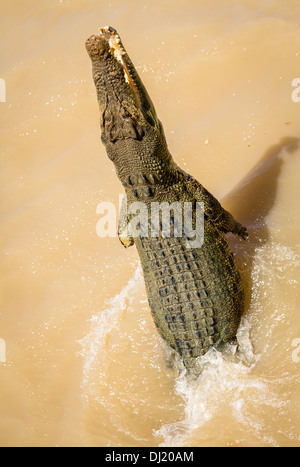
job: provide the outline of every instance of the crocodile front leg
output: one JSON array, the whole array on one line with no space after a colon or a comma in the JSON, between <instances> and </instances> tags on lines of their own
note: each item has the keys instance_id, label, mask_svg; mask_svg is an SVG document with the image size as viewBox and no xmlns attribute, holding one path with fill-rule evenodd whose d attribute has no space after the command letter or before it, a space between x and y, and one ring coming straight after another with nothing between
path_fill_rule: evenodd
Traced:
<instances>
[{"instance_id":1,"label":"crocodile front leg","mask_svg":"<svg viewBox=\"0 0 300 467\"><path fill-rule=\"evenodd\" d=\"M188 175L187 177L186 184L187 189L191 197L192 195L197 202L204 202L204 212L219 230L225 233L229 233L230 232L237 236L242 238L243 240L247 239L248 235L247 228L236 221L232 215L222 207L219 201L195 179Z\"/></svg>"},{"instance_id":2,"label":"crocodile front leg","mask_svg":"<svg viewBox=\"0 0 300 467\"><path fill-rule=\"evenodd\" d=\"M121 206L119 217L118 232L118 236L120 241L125 248L127 248L133 245L134 243L134 238L131 233L130 224L128 217L127 208L127 196L123 196Z\"/></svg>"}]
</instances>

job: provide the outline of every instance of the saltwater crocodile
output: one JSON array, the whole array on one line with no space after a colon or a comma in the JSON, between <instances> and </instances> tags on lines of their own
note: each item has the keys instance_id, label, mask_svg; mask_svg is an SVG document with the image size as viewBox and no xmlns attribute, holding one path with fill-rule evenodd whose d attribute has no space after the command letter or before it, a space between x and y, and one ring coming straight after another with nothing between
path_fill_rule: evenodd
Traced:
<instances>
[{"instance_id":1,"label":"saltwater crocodile","mask_svg":"<svg viewBox=\"0 0 300 467\"><path fill-rule=\"evenodd\" d=\"M152 102L116 31L110 27L103 27L97 35L91 35L86 42L86 47L92 62L92 69L100 110L101 137L109 157L114 163L117 174L125 189L127 197L121 208L119 224L119 239L126 248L135 243L141 260L149 303L156 327L163 338L181 357L186 368L190 371L194 369L197 357L204 355L209 348L235 339L244 305L243 290L240 275L235 265L233 255L225 236L228 231L244 239L248 237L247 229L237 222L198 181L178 167L169 152L161 123L158 119ZM150 232L148 227L154 226L151 211L153 205L162 207L162 211L170 209L173 204L182 208L182 216L191 205L193 227L196 223L197 202L204 209L204 240L202 245L192 246L190 234L182 229L181 235L175 232L174 213L171 217L171 229L166 233L160 217L156 230ZM149 216L147 224L136 226L135 234L130 223L135 218L130 209L138 201L146 206Z\"/></svg>"}]
</instances>

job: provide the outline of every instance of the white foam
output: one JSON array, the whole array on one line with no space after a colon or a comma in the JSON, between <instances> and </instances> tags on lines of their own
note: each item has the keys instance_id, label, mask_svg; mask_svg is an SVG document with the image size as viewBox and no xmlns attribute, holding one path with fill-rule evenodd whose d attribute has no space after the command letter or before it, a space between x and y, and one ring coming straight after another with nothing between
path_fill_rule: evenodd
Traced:
<instances>
[{"instance_id":1,"label":"white foam","mask_svg":"<svg viewBox=\"0 0 300 467\"><path fill-rule=\"evenodd\" d=\"M109 307L104 310L97 313L90 318L91 326L90 332L83 338L79 342L82 347L81 355L84 357L83 372L82 387L88 386L90 373L94 362L105 343L106 336L111 332L113 328L117 326L121 318L123 312L126 308L126 301L134 289L138 280L142 277L142 269L140 263L139 263L133 276L124 287L119 294L115 295L109 302Z\"/></svg>"},{"instance_id":2,"label":"white foam","mask_svg":"<svg viewBox=\"0 0 300 467\"><path fill-rule=\"evenodd\" d=\"M184 400L185 413L183 419L177 422L163 425L160 429L154 431L154 436L164 440L160 443L160 447L171 447L188 445L198 429L202 428L205 433L205 425L213 418L217 417L220 412L224 421L224 412L226 412L225 417L234 421L245 430L251 433L254 438L262 440L266 444L276 446L276 441L270 436L262 414L266 407L270 406L276 409L280 409L286 403L277 396L271 381L256 374L255 368L261 356L254 354L250 338L250 328L248 320L243 320L238 333L239 351L235 352L235 346L228 345L222 353L212 348L200 361L201 375L195 380L189 379L184 371L176 378L175 391ZM201 434L197 433L196 436L199 443L201 443ZM254 405L257 410L252 410Z\"/></svg>"},{"instance_id":3,"label":"white foam","mask_svg":"<svg viewBox=\"0 0 300 467\"><path fill-rule=\"evenodd\" d=\"M273 339L273 333L282 321L282 314L287 311L283 298L273 297L277 304L270 302L271 312L266 315L264 305L269 302L261 295L267 292L272 298L275 293L276 283L286 272L287 267L294 272L299 265L299 254L284 245L272 243L256 249L252 271L252 298L249 312L243 319L238 331L239 348L237 353L235 346L229 345L221 352L212 349L198 362L202 373L196 380L189 379L182 367L175 381L174 391L183 401L184 414L182 418L173 423L166 423L152 432L162 447L169 447L189 445L195 439L201 445L201 434L209 432L209 427L221 416L222 423L235 424L241 432L247 432L248 439L253 439L268 445L276 446L277 442L268 423L270 411L274 411L277 417L288 407L288 402L284 401L282 395L278 389L278 382L264 376L258 365L260 361L262 368L266 363L266 355ZM84 360L82 385L83 395L87 395L93 379L96 364L98 377L106 371L105 362L106 357L105 346L106 338L119 323L136 287L138 281L142 281L142 272L140 264L132 277L119 293L110 300L108 307L91 318L91 328L86 337L80 341ZM250 336L258 330L257 325L266 329L263 342L260 341L260 355L254 352ZM101 352L103 360L98 359ZM287 265L285 259L289 260Z\"/></svg>"},{"instance_id":4,"label":"white foam","mask_svg":"<svg viewBox=\"0 0 300 467\"><path fill-rule=\"evenodd\" d=\"M201 433L195 432L201 427L205 433L205 426L222 412L222 420L229 419L255 439L265 444L275 446L278 442L268 433L272 432L263 414L269 412L271 407L277 415L283 411L288 402L283 399L276 382L264 377L260 371L256 371L257 365L261 360L264 366L269 347L274 341L273 335L277 328L288 314L288 306L285 302L286 297L278 297L276 293L276 282L288 277L288 269L291 279L287 282L295 287L296 268L298 268L300 256L295 250L281 244L272 242L256 249L252 273L252 296L249 313L242 320L238 333L239 351L235 353L233 346L229 346L222 353L213 349L200 359L199 366L202 372L197 380L190 380L184 371L176 378L175 391L184 401L184 418L177 422L163 425L153 433L159 439L164 439L159 446L170 447L188 445L194 435L201 444ZM250 337L260 324L265 327L264 341L260 342L261 354L254 353ZM264 307L267 303L271 311L266 315Z\"/></svg>"}]
</instances>

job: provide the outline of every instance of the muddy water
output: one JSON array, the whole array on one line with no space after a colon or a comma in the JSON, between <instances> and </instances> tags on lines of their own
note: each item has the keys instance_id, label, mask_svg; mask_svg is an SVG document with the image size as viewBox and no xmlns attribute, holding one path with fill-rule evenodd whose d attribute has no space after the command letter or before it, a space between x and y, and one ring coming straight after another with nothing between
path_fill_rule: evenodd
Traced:
<instances>
[{"instance_id":1,"label":"muddy water","mask_svg":"<svg viewBox=\"0 0 300 467\"><path fill-rule=\"evenodd\" d=\"M299 293L300 233L299 211L300 137L300 101L296 78L300 78L300 9L298 0L247 0L121 1L13 0L2 5L1 26L1 77L7 86L1 92L0 114L1 124L1 298L0 323L0 446L299 446L300 297ZM150 317L138 256L134 248L125 251L116 238L99 238L96 233L98 203L106 200L118 204L121 186L100 142L97 105L90 64L84 45L87 36L108 23L118 30L153 99L175 160L204 184L250 230L249 242L231 241L245 285L247 306L238 334L240 351L231 346L222 354L212 350L202 359L203 372L197 381L190 382L182 372L167 370L161 344Z\"/></svg>"}]
</instances>

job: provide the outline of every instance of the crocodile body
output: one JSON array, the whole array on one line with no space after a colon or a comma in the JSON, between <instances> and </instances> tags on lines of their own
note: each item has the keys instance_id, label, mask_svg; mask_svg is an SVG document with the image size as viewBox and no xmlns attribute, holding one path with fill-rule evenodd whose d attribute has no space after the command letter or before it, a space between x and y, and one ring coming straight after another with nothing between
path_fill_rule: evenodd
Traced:
<instances>
[{"instance_id":1,"label":"crocodile body","mask_svg":"<svg viewBox=\"0 0 300 467\"><path fill-rule=\"evenodd\" d=\"M191 371L195 366L196 358L205 354L212 345L218 346L235 338L244 306L243 289L240 276L225 234L231 232L245 240L248 235L246 228L239 224L200 183L177 166L168 149L161 123L158 119L152 102L126 51L116 31L110 27L101 28L99 34L90 36L86 43L86 47L92 61L93 73L101 115L100 122L102 139L109 157L115 165L117 174L125 189L127 197L122 206L119 223L119 237L125 248L135 244L141 260L150 308L156 326L161 336L181 357L186 368ZM155 237L151 229L152 224L151 211L153 203L161 207L161 213L174 203L181 208L183 218L187 206L192 206L192 226L196 226L196 202L203 207L204 227L204 240L201 246L191 247L189 234L182 231L182 235L175 234L174 214L170 218L170 231L167 235L161 221L157 224ZM149 215L143 226L139 225L139 235L134 234L131 223L134 217L130 208L135 202L143 203Z\"/></svg>"}]
</instances>

